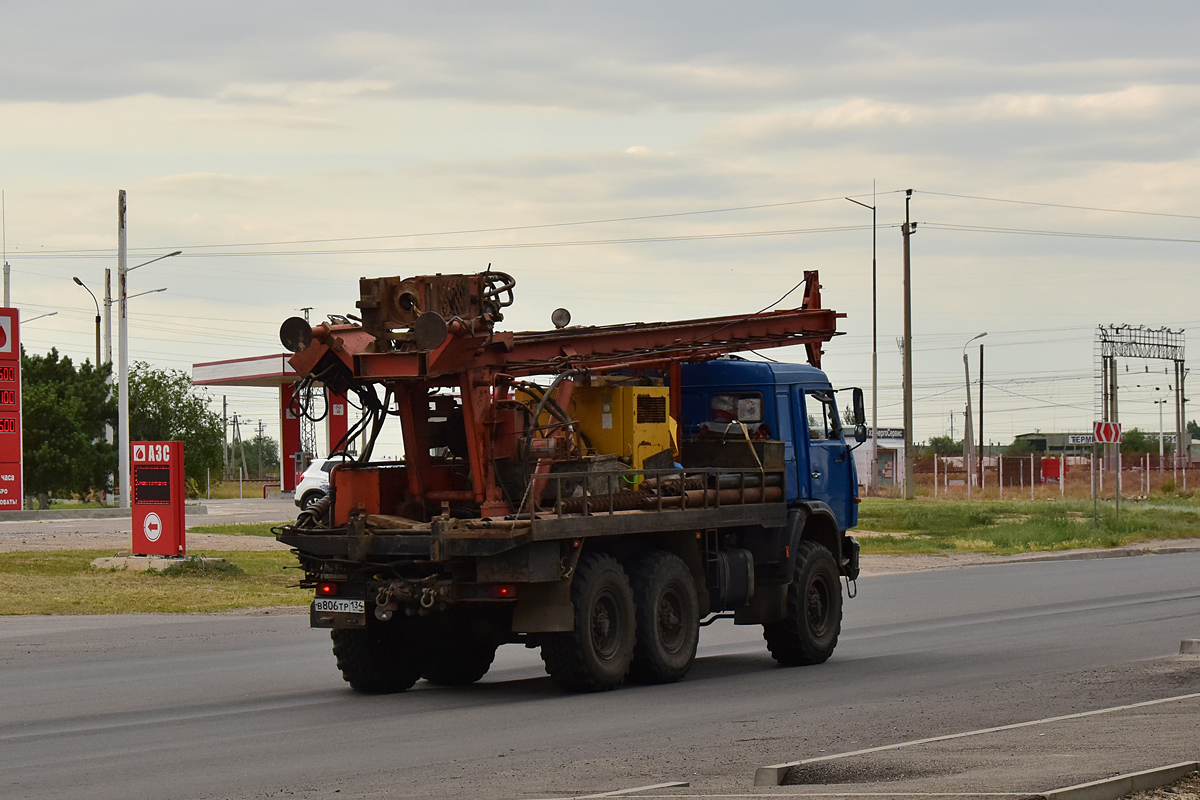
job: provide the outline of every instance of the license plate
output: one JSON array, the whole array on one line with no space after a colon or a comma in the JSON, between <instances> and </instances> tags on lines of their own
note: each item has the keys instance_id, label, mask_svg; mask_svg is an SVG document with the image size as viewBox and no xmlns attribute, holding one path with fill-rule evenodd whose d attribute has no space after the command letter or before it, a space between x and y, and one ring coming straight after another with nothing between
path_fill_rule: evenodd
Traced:
<instances>
[{"instance_id":1,"label":"license plate","mask_svg":"<svg viewBox=\"0 0 1200 800\"><path fill-rule=\"evenodd\" d=\"M335 598L316 598L313 603L312 611L322 613L340 613L365 614L365 600L361 599Z\"/></svg>"}]
</instances>

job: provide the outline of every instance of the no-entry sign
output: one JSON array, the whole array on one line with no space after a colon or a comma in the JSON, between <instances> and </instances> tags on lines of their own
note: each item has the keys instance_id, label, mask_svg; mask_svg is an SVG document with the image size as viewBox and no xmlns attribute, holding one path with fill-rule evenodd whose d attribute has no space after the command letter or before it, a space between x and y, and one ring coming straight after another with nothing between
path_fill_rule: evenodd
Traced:
<instances>
[{"instance_id":1,"label":"no-entry sign","mask_svg":"<svg viewBox=\"0 0 1200 800\"><path fill-rule=\"evenodd\" d=\"M1116 443L1121 443L1121 424L1112 422L1094 422L1094 441L1101 444Z\"/></svg>"},{"instance_id":2,"label":"no-entry sign","mask_svg":"<svg viewBox=\"0 0 1200 800\"><path fill-rule=\"evenodd\" d=\"M132 522L132 548L135 555L186 555L185 528L185 510L184 447L182 442L131 442Z\"/></svg>"}]
</instances>

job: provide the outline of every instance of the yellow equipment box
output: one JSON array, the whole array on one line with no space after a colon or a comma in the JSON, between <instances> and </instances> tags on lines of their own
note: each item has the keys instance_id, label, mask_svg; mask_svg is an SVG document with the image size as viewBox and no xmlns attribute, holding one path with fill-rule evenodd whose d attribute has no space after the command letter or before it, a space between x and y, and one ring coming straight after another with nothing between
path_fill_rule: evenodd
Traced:
<instances>
[{"instance_id":1,"label":"yellow equipment box","mask_svg":"<svg viewBox=\"0 0 1200 800\"><path fill-rule=\"evenodd\" d=\"M673 425L669 413L669 388L658 386L635 386L608 385L586 388L579 388L574 391L568 413L577 423L578 430L583 434L596 454L616 455L629 463L633 469L642 469L645 459L667 450L674 450Z\"/></svg>"}]
</instances>

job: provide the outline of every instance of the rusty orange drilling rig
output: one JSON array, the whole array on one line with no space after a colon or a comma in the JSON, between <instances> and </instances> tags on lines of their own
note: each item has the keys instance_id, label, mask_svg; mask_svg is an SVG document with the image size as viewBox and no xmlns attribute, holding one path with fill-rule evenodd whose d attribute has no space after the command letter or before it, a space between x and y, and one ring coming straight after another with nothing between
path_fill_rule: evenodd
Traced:
<instances>
[{"instance_id":1,"label":"rusty orange drilling rig","mask_svg":"<svg viewBox=\"0 0 1200 800\"><path fill-rule=\"evenodd\" d=\"M331 629L339 667L354 689L401 692L422 677L437 683L470 683L485 674L499 645L510 641L540 648L549 674L562 685L582 691L612 689L630 676L650 683L679 680L694 661L700 626L728 611L738 624L762 624L771 653L784 664L816 663L830 657L841 625L841 579L858 576L858 544L845 532L857 522L857 480L832 386L819 368L823 344L836 335L837 312L822 308L817 272L806 272L800 308L672 322L570 328L566 311L555 312L556 330L513 333L496 329L514 298L515 279L491 270L480 274L361 279L359 314L312 326L300 317L285 321L280 336L304 385L319 383L357 398L364 414L339 446L346 459L331 470L329 495L276 534L294 549L315 592L311 625ZM807 346L808 365L750 362L731 354L798 343ZM371 461L374 445L388 418L398 418L403 438L403 461ZM855 388L853 429L858 442L864 439L862 392ZM348 444L365 442L355 458L348 457Z\"/></svg>"}]
</instances>

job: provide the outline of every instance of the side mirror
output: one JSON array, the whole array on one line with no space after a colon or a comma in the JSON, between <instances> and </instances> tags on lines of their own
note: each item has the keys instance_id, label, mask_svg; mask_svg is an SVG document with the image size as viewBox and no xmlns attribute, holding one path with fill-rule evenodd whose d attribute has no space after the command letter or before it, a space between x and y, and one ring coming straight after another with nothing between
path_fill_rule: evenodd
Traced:
<instances>
[{"instance_id":1,"label":"side mirror","mask_svg":"<svg viewBox=\"0 0 1200 800\"><path fill-rule=\"evenodd\" d=\"M855 427L854 434L856 442L860 444L865 442L867 438L864 395L862 389L857 387L852 390L852 399L854 418L853 422Z\"/></svg>"}]
</instances>

